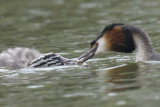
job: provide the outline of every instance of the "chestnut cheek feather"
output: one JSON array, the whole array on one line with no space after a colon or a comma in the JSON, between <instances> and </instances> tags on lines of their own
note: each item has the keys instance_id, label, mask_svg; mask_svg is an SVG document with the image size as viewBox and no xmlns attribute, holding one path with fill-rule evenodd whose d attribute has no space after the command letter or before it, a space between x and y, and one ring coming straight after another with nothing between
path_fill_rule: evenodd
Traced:
<instances>
[{"instance_id":1,"label":"chestnut cheek feather","mask_svg":"<svg viewBox=\"0 0 160 107\"><path fill-rule=\"evenodd\" d=\"M130 46L133 46L134 42L133 44L133 41L128 42L128 37L131 41L132 39L132 35L127 35L122 31L121 27L115 27L110 31L105 32L103 36L106 38L106 46L108 50L119 52L123 52L128 53L134 50L129 48L133 48Z\"/></svg>"}]
</instances>

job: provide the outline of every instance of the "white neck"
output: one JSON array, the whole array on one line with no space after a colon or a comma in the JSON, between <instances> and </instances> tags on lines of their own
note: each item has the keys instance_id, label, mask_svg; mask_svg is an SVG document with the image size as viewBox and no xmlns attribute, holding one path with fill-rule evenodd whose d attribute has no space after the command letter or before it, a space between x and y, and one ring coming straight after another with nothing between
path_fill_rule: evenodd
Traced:
<instances>
[{"instance_id":1,"label":"white neck","mask_svg":"<svg viewBox=\"0 0 160 107\"><path fill-rule=\"evenodd\" d=\"M147 34L145 33L141 34L143 35L135 34L133 36L134 41L135 45L136 50L135 48L136 52L136 60L139 61L147 61L151 60L151 58L155 53L155 51L153 50L151 42Z\"/></svg>"}]
</instances>

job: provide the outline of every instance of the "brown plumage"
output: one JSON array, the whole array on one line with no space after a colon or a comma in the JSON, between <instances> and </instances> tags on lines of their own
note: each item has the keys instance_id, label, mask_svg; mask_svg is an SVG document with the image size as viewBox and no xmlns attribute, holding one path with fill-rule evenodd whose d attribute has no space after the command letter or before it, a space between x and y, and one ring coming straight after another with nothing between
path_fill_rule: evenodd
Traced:
<instances>
[{"instance_id":1,"label":"brown plumage","mask_svg":"<svg viewBox=\"0 0 160 107\"><path fill-rule=\"evenodd\" d=\"M105 38L106 42L106 46L108 49L108 50L120 52L124 51L126 47L125 41L125 37L123 33L121 28L119 27L114 27L113 29L109 31L104 33L103 37Z\"/></svg>"}]
</instances>

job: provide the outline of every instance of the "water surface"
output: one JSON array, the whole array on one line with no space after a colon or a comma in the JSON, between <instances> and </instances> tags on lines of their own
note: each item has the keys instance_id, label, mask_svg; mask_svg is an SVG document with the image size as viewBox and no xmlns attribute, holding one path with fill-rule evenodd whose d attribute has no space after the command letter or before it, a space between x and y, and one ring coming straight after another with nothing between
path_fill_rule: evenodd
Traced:
<instances>
[{"instance_id":1,"label":"water surface","mask_svg":"<svg viewBox=\"0 0 160 107\"><path fill-rule=\"evenodd\" d=\"M0 106L3 107L79 107L153 107L159 107L160 93L160 71L159 73L160 63L136 63L134 53L130 54L126 54L113 52L108 52L108 53L95 56L95 57L87 62L87 66L74 65L72 66L66 66L51 68L24 69L11 71L4 69L0 69ZM160 52L159 43L160 35L160 17L159 13L160 7L160 0L122 0L124 1L116 0L40 0L4 0L0 2L0 51L13 47L18 47L16 46L35 48L44 53L51 52L59 53L65 57L72 58L78 57L88 49L90 41L96 37L106 25L118 22L135 25L139 26L149 33L150 36L156 51Z\"/></svg>"}]
</instances>

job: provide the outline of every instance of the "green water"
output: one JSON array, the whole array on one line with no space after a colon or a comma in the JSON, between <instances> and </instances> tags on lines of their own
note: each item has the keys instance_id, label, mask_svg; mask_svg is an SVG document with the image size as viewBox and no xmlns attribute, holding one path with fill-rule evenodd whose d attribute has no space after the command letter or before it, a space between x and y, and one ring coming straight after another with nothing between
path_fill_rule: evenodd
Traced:
<instances>
[{"instance_id":1,"label":"green water","mask_svg":"<svg viewBox=\"0 0 160 107\"><path fill-rule=\"evenodd\" d=\"M160 63L136 63L134 54L126 54L111 52L107 52L109 53L98 55L87 62L88 66L66 66L51 68L25 69L10 71L4 69L0 69L0 107L159 107L160 103ZM160 36L160 0L0 0L0 51L8 48L20 46L25 47L33 47L44 53L51 52L59 53L65 57L72 58L77 57L86 51L89 47L89 42L95 38L106 25L117 22L135 25L139 26L149 33L151 40L156 51L160 52L159 44Z\"/></svg>"}]
</instances>

